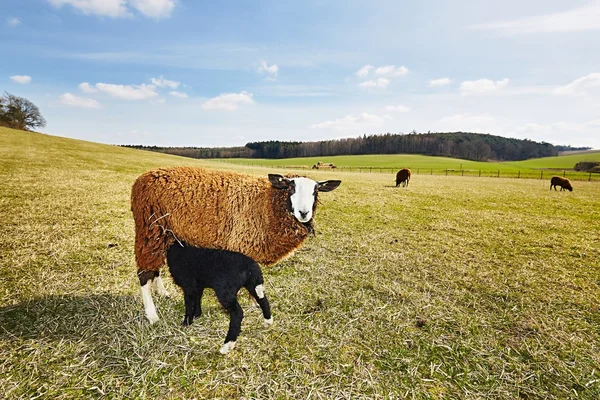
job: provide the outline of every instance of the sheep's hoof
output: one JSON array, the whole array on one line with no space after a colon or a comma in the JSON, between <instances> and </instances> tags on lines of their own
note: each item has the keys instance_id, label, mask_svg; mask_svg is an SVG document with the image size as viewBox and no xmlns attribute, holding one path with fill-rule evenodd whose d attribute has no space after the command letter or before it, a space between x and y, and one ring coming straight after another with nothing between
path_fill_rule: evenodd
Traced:
<instances>
[{"instance_id":1,"label":"sheep's hoof","mask_svg":"<svg viewBox=\"0 0 600 400\"><path fill-rule=\"evenodd\" d=\"M226 343L220 348L219 352L222 354L226 354L230 352L235 347L236 343L235 341L231 341Z\"/></svg>"},{"instance_id":2,"label":"sheep's hoof","mask_svg":"<svg viewBox=\"0 0 600 400\"><path fill-rule=\"evenodd\" d=\"M272 317L268 319L264 319L264 327L266 328L270 327L273 323L273 319Z\"/></svg>"},{"instance_id":3,"label":"sheep's hoof","mask_svg":"<svg viewBox=\"0 0 600 400\"><path fill-rule=\"evenodd\" d=\"M193 322L193 318L190 318L186 316L182 322L181 325L184 326L188 326L192 324Z\"/></svg>"},{"instance_id":4,"label":"sheep's hoof","mask_svg":"<svg viewBox=\"0 0 600 400\"><path fill-rule=\"evenodd\" d=\"M150 323L151 325L159 321L159 318L157 314L153 314L149 315L147 313L146 317Z\"/></svg>"}]
</instances>

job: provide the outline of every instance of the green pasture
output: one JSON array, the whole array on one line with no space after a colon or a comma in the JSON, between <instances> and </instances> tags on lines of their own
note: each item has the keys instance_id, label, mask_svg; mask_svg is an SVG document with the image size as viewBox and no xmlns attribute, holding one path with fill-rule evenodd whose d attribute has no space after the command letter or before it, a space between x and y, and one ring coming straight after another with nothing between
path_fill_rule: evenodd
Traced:
<instances>
[{"instance_id":1,"label":"green pasture","mask_svg":"<svg viewBox=\"0 0 600 400\"><path fill-rule=\"evenodd\" d=\"M410 168L413 174L471 176L542 179L549 178L553 175L561 175L573 180L593 180L600 181L600 174L591 174L572 170L576 163L580 161L600 161L600 152L589 152L589 153L543 158L514 162L481 162L442 157L406 154L382 155L360 155L298 158L278 159L251 159L245 158L215 159L216 162L249 166L277 167L286 168L309 169L319 161L335 164L339 172L387 172L392 173L401 168Z\"/></svg>"},{"instance_id":2,"label":"green pasture","mask_svg":"<svg viewBox=\"0 0 600 400\"><path fill-rule=\"evenodd\" d=\"M480 162L456 159L452 158L405 154L385 154L383 155L364 155L309 157L301 158L275 159L261 159L235 158L222 160L231 163L249 165L272 166L298 166L311 167L318 162L333 163L339 167L358 167L406 168L417 169L417 168L428 169L432 168L437 170L446 169L462 169L485 170L493 170L497 169L494 163ZM509 167L510 170L517 170L516 167Z\"/></svg>"},{"instance_id":3,"label":"green pasture","mask_svg":"<svg viewBox=\"0 0 600 400\"><path fill-rule=\"evenodd\" d=\"M172 165L194 165L230 169L260 177L281 170L196 160L0 128L0 387L0 399L392 399L600 399L600 182L576 182L574 192L550 191L548 180L428 175L415 175L407 188L393 188L392 173L296 171L320 179L343 179L338 190L322 194L315 219L316 233L293 256L264 270L266 293L272 305L274 326L263 329L261 312L244 293L239 294L245 315L237 348L225 357L218 353L229 323L210 290L203 298L203 316L190 327L180 327L184 311L182 295L163 269L171 299L155 299L161 320L151 327L144 317L133 253L134 228L129 205L130 188L137 176L148 169Z\"/></svg>"},{"instance_id":4,"label":"green pasture","mask_svg":"<svg viewBox=\"0 0 600 400\"><path fill-rule=\"evenodd\" d=\"M517 167L541 169L545 168L550 169L571 169L580 161L600 161L600 151L590 151L576 154L562 155L555 157L547 157L522 161L506 163Z\"/></svg>"}]
</instances>

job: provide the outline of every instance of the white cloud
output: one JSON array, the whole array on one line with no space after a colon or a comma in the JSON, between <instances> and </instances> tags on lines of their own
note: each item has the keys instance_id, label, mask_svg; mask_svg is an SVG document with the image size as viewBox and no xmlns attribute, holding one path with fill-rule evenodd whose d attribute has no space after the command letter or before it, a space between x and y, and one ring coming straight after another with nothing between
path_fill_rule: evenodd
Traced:
<instances>
[{"instance_id":1,"label":"white cloud","mask_svg":"<svg viewBox=\"0 0 600 400\"><path fill-rule=\"evenodd\" d=\"M187 98L189 97L187 93L183 92L175 91L170 91L169 94L175 97L182 98Z\"/></svg>"},{"instance_id":2,"label":"white cloud","mask_svg":"<svg viewBox=\"0 0 600 400\"><path fill-rule=\"evenodd\" d=\"M494 81L487 79L481 79L473 81L465 81L460 84L460 91L462 95L477 94L484 94L494 92L500 90L508 85L509 79L505 78L499 81Z\"/></svg>"},{"instance_id":3,"label":"white cloud","mask_svg":"<svg viewBox=\"0 0 600 400\"><path fill-rule=\"evenodd\" d=\"M32 79L30 76L26 75L16 75L8 77L13 81L22 84L26 84L30 83Z\"/></svg>"},{"instance_id":4,"label":"white cloud","mask_svg":"<svg viewBox=\"0 0 600 400\"><path fill-rule=\"evenodd\" d=\"M85 93L97 93L99 90L92 86L87 82L84 82L78 85L79 89Z\"/></svg>"},{"instance_id":5,"label":"white cloud","mask_svg":"<svg viewBox=\"0 0 600 400\"><path fill-rule=\"evenodd\" d=\"M140 85L120 85L112 84L98 83L95 85L98 90L111 96L127 100L144 100L156 97L159 94L155 91L156 87L153 85L148 85L144 84Z\"/></svg>"},{"instance_id":6,"label":"white cloud","mask_svg":"<svg viewBox=\"0 0 600 400\"><path fill-rule=\"evenodd\" d=\"M176 81L165 79L162 75L158 78L151 78L151 82L155 85L159 87L167 87L173 89L177 89L180 85L181 83Z\"/></svg>"},{"instance_id":7,"label":"white cloud","mask_svg":"<svg viewBox=\"0 0 600 400\"><path fill-rule=\"evenodd\" d=\"M61 104L74 107L89 108L101 108L101 105L96 100L92 99L79 97L74 95L70 93L63 93L59 98Z\"/></svg>"},{"instance_id":8,"label":"white cloud","mask_svg":"<svg viewBox=\"0 0 600 400\"><path fill-rule=\"evenodd\" d=\"M6 25L10 27L14 27L20 24L21 24L21 20L19 18L15 17L10 17L6 19Z\"/></svg>"},{"instance_id":9,"label":"white cloud","mask_svg":"<svg viewBox=\"0 0 600 400\"><path fill-rule=\"evenodd\" d=\"M583 145L590 145L590 139L596 136L600 120L592 120L585 122L575 122L559 121L545 124L533 123L528 123L515 128L515 134L520 137L525 137L532 140L549 142L557 144L570 144L572 140L579 138L579 143L583 143ZM588 139L582 141L583 137Z\"/></svg>"},{"instance_id":10,"label":"white cloud","mask_svg":"<svg viewBox=\"0 0 600 400\"><path fill-rule=\"evenodd\" d=\"M397 68L393 65L390 65L386 66L378 67L375 71L376 75L381 75L389 77L401 76L405 76L408 72L408 70L405 66L401 66Z\"/></svg>"},{"instance_id":11,"label":"white cloud","mask_svg":"<svg viewBox=\"0 0 600 400\"><path fill-rule=\"evenodd\" d=\"M50 4L58 8L64 5L69 5L86 15L91 15L106 16L115 18L120 17L130 17L134 14L130 11L130 7L136 10L143 15L149 17L158 19L162 18L169 17L175 5L175 0L49 0Z\"/></svg>"},{"instance_id":12,"label":"white cloud","mask_svg":"<svg viewBox=\"0 0 600 400\"><path fill-rule=\"evenodd\" d=\"M440 121L443 125L442 131L443 130L473 132L492 132L499 133L499 129L495 118L487 114L477 115L466 113L461 114L457 114L450 116L443 117Z\"/></svg>"},{"instance_id":13,"label":"white cloud","mask_svg":"<svg viewBox=\"0 0 600 400\"><path fill-rule=\"evenodd\" d=\"M384 89L388 87L390 82L388 79L384 78L379 78L376 80L371 80L363 82L358 85L360 88L367 89Z\"/></svg>"},{"instance_id":14,"label":"white cloud","mask_svg":"<svg viewBox=\"0 0 600 400\"><path fill-rule=\"evenodd\" d=\"M363 78L364 77L368 76L369 72L372 68L375 68L371 65L366 65L356 72L356 76Z\"/></svg>"},{"instance_id":15,"label":"white cloud","mask_svg":"<svg viewBox=\"0 0 600 400\"><path fill-rule=\"evenodd\" d=\"M170 16L175 6L175 0L129 0L132 6L147 17L156 18L156 19L165 18Z\"/></svg>"},{"instance_id":16,"label":"white cloud","mask_svg":"<svg viewBox=\"0 0 600 400\"><path fill-rule=\"evenodd\" d=\"M391 117L387 115L382 117L364 112L357 116L347 115L345 117L334 120L331 120L311 125L310 127L314 129L329 129L329 128L337 130L349 130L356 129L362 126L379 126L383 124L386 119L391 119Z\"/></svg>"},{"instance_id":17,"label":"white cloud","mask_svg":"<svg viewBox=\"0 0 600 400\"><path fill-rule=\"evenodd\" d=\"M247 104L254 104L253 95L254 94L243 91L239 93L225 93L218 96L210 99L202 104L202 108L208 110L216 110L233 111L237 109L242 105Z\"/></svg>"},{"instance_id":18,"label":"white cloud","mask_svg":"<svg viewBox=\"0 0 600 400\"><path fill-rule=\"evenodd\" d=\"M69 5L86 15L93 15L115 17L122 17L131 16L131 15L126 6L126 0L49 0L50 4L58 8L64 5Z\"/></svg>"},{"instance_id":19,"label":"white cloud","mask_svg":"<svg viewBox=\"0 0 600 400\"><path fill-rule=\"evenodd\" d=\"M262 61L262 63L258 70L259 73L267 73L268 75L267 80L275 81L277 78L278 70L279 70L278 66L274 64L275 65L268 66L267 62L266 61Z\"/></svg>"},{"instance_id":20,"label":"white cloud","mask_svg":"<svg viewBox=\"0 0 600 400\"><path fill-rule=\"evenodd\" d=\"M449 84L452 83L452 80L448 78L439 78L441 79L437 79L431 80L430 79L428 87L435 87L444 86Z\"/></svg>"},{"instance_id":21,"label":"white cloud","mask_svg":"<svg viewBox=\"0 0 600 400\"><path fill-rule=\"evenodd\" d=\"M403 105L389 105L385 107L385 109L386 111L403 112L403 113L408 112L412 109L411 108Z\"/></svg>"},{"instance_id":22,"label":"white cloud","mask_svg":"<svg viewBox=\"0 0 600 400\"><path fill-rule=\"evenodd\" d=\"M585 94L592 88L600 88L600 73L592 73L580 78L579 78L564 86L559 87L554 90L553 93L561 95L580 95Z\"/></svg>"},{"instance_id":23,"label":"white cloud","mask_svg":"<svg viewBox=\"0 0 600 400\"><path fill-rule=\"evenodd\" d=\"M559 32L570 32L596 30L600 30L600 1L595 1L590 4L565 11L529 17L521 18L513 20L479 24L473 25L467 28L481 30L492 30L504 34L511 35L540 33Z\"/></svg>"},{"instance_id":24,"label":"white cloud","mask_svg":"<svg viewBox=\"0 0 600 400\"><path fill-rule=\"evenodd\" d=\"M586 129L594 127L596 121L590 121L586 123L577 123L560 121L547 124L528 123L524 125L518 126L515 130L516 132L522 134L533 134L537 136L542 135L550 135L559 134L563 135L563 138L568 138L568 135L572 133L585 131Z\"/></svg>"}]
</instances>

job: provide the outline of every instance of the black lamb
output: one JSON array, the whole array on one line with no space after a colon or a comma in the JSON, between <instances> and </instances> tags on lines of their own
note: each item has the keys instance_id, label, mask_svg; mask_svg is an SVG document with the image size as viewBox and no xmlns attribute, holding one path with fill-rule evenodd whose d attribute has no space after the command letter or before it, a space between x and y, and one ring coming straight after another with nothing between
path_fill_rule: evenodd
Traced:
<instances>
[{"instance_id":1,"label":"black lamb","mask_svg":"<svg viewBox=\"0 0 600 400\"><path fill-rule=\"evenodd\" d=\"M236 340L241 330L241 324L243 317L243 312L237 300L237 293L244 286L258 303L261 308L265 321L265 326L271 325L273 321L268 300L264 293L263 278L259 265L249 257L237 252L194 247L182 242L183 246L176 243L167 250L167 262L174 281L184 291L185 307L185 315L182 325L186 326L192 324L193 320L201 315L201 297L205 288L213 288L219 301L230 314L230 326L224 344L220 350L221 354L226 354L235 347Z\"/></svg>"}]
</instances>

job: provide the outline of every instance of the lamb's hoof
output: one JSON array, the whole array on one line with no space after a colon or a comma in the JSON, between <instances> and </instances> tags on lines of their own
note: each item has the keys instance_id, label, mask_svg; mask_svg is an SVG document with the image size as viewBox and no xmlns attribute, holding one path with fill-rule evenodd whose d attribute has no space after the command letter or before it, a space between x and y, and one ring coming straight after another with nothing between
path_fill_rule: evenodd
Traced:
<instances>
[{"instance_id":1,"label":"lamb's hoof","mask_svg":"<svg viewBox=\"0 0 600 400\"><path fill-rule=\"evenodd\" d=\"M185 317L181 324L183 326L188 326L192 324L193 323L193 319L191 318Z\"/></svg>"},{"instance_id":2,"label":"lamb's hoof","mask_svg":"<svg viewBox=\"0 0 600 400\"><path fill-rule=\"evenodd\" d=\"M270 327L273 323L273 319L272 317L268 319L264 319L264 327L266 328Z\"/></svg>"},{"instance_id":3,"label":"lamb's hoof","mask_svg":"<svg viewBox=\"0 0 600 400\"><path fill-rule=\"evenodd\" d=\"M157 314L152 314L148 315L147 313L146 317L150 323L151 325L159 321L159 318Z\"/></svg>"},{"instance_id":4,"label":"lamb's hoof","mask_svg":"<svg viewBox=\"0 0 600 400\"><path fill-rule=\"evenodd\" d=\"M219 352L222 354L226 354L230 352L235 347L236 343L235 341L231 341L226 343L220 348Z\"/></svg>"}]
</instances>

